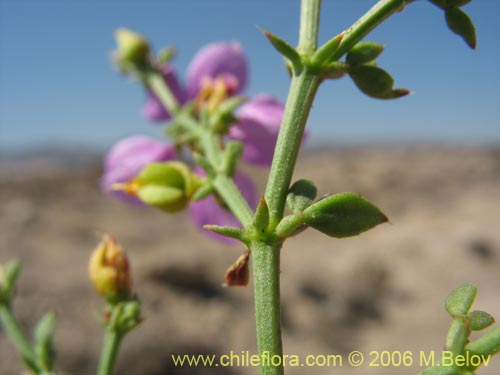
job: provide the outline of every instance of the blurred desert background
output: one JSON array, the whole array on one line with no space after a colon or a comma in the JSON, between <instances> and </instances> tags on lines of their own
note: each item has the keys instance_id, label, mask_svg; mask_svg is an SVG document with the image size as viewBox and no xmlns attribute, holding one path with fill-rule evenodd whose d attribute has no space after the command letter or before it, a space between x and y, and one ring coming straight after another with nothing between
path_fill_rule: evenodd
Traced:
<instances>
[{"instance_id":1,"label":"blurred desert background","mask_svg":"<svg viewBox=\"0 0 500 375\"><path fill-rule=\"evenodd\" d=\"M286 242L282 254L282 286L284 351L289 354L345 354L352 350L361 350L367 359L371 350L441 351L450 320L443 308L444 298L451 289L464 283L473 283L480 289L474 307L500 318L500 198L500 147L457 146L431 144L391 146L333 146L307 150L301 154L295 177L313 179L322 194L353 190L376 202L392 221L356 238L334 240L312 230ZM87 261L101 233L111 233L122 243L131 258L134 287L142 301L144 322L126 339L119 355L117 373L129 375L190 374L256 374L256 368L175 368L170 354L223 354L247 350L255 354L252 285L234 288L222 287L225 270L242 252L242 248L213 242L194 229L187 214L169 216L155 210L132 208L103 196L98 189L102 155L57 150L20 156L3 154L0 163L0 263L12 258L22 259L24 266L14 307L22 325L29 331L45 311L52 310L57 314L57 374L95 374L103 333L95 317L104 306L87 279ZM288 368L287 374L415 374L423 368L371 368L366 364L358 368ZM0 375L23 374L17 355L4 335L0 333ZM490 365L477 373L484 375L500 374L500 358L495 358ZM265 170L251 170L261 187L264 183Z\"/></svg>"}]
</instances>

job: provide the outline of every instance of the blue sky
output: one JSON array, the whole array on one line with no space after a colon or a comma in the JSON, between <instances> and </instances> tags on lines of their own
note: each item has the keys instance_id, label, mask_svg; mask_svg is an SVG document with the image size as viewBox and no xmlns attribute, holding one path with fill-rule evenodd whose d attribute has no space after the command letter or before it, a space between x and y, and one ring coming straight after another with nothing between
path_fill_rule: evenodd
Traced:
<instances>
[{"instance_id":1,"label":"blue sky","mask_svg":"<svg viewBox=\"0 0 500 375\"><path fill-rule=\"evenodd\" d=\"M114 48L113 31L122 26L134 29L149 37L156 48L174 44L179 51L175 63L181 78L190 59L199 47L211 41L240 40L250 61L251 79L248 94L267 92L285 99L288 87L288 79L281 60L255 26L259 25L296 44L297 39L299 0L185 0L181 1L125 0L0 0L0 149L25 149L32 146L48 144L102 148L127 135L141 133L161 136L161 127L149 124L140 117L144 94L140 87L118 75L109 61L109 53ZM376 142L441 141L467 143L500 143L500 51L498 47L498 15L500 11L500 0L475 0L464 8L475 22L478 34L478 50L472 51L446 28L442 12L426 0L418 0L394 16L366 39L385 44L386 50L379 59L379 65L387 69L396 80L396 86L410 88L415 94L396 101L381 101L364 97L347 78L326 83L320 90L308 124L312 142ZM324 0L320 38L323 42L347 27L376 1L364 0Z\"/></svg>"}]
</instances>

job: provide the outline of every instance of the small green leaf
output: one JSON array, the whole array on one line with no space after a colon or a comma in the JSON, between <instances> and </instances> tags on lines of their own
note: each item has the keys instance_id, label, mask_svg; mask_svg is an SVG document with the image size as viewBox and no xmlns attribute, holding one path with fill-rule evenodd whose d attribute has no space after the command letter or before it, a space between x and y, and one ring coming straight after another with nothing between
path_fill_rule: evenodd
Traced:
<instances>
[{"instance_id":1,"label":"small green leaf","mask_svg":"<svg viewBox=\"0 0 500 375\"><path fill-rule=\"evenodd\" d=\"M35 347L34 347L37 360L46 371L52 370L55 356L55 352L53 343L53 339L55 331L56 318L54 312L49 312L42 317L37 324L34 330Z\"/></svg>"},{"instance_id":2,"label":"small green leaf","mask_svg":"<svg viewBox=\"0 0 500 375\"><path fill-rule=\"evenodd\" d=\"M173 59L175 57L176 51L174 47L167 47L163 49L158 53L158 62L162 65L167 63Z\"/></svg>"},{"instance_id":3,"label":"small green leaf","mask_svg":"<svg viewBox=\"0 0 500 375\"><path fill-rule=\"evenodd\" d=\"M22 265L19 260L12 260L7 262L3 268L2 272L2 276L0 282L0 290L4 291L7 293L11 292L18 278L21 271Z\"/></svg>"},{"instance_id":4,"label":"small green leaf","mask_svg":"<svg viewBox=\"0 0 500 375\"><path fill-rule=\"evenodd\" d=\"M293 47L288 43L279 37L264 29L259 27L259 29L267 38L271 43L275 49L287 59L291 62L295 70L299 70L302 65L301 57L294 47Z\"/></svg>"},{"instance_id":5,"label":"small green leaf","mask_svg":"<svg viewBox=\"0 0 500 375\"><path fill-rule=\"evenodd\" d=\"M465 316L468 312L473 302L477 292L477 288L471 284L465 284L455 289L450 293L446 299L445 304L446 311L453 317L458 317Z\"/></svg>"},{"instance_id":6,"label":"small green leaf","mask_svg":"<svg viewBox=\"0 0 500 375\"><path fill-rule=\"evenodd\" d=\"M290 211L295 213L300 212L307 208L312 202L315 198L317 194L317 188L311 180L301 179L296 182L291 186L288 194L286 200L287 205Z\"/></svg>"},{"instance_id":7,"label":"small green leaf","mask_svg":"<svg viewBox=\"0 0 500 375\"><path fill-rule=\"evenodd\" d=\"M354 193L341 193L334 195L328 196L315 203L306 209L301 216L304 222L314 229L316 229L329 236L339 238L355 236L376 226L388 221L387 217L373 204L359 195Z\"/></svg>"},{"instance_id":8,"label":"small green leaf","mask_svg":"<svg viewBox=\"0 0 500 375\"><path fill-rule=\"evenodd\" d=\"M263 230L263 231L267 229L269 225L269 209L266 200L264 196L262 196L256 209L255 217L254 220L254 224L259 230Z\"/></svg>"},{"instance_id":9,"label":"small green leaf","mask_svg":"<svg viewBox=\"0 0 500 375\"><path fill-rule=\"evenodd\" d=\"M495 320L489 313L482 311L474 311L469 314L470 324L470 329L474 331L477 331L482 330L494 324Z\"/></svg>"},{"instance_id":10,"label":"small green leaf","mask_svg":"<svg viewBox=\"0 0 500 375\"><path fill-rule=\"evenodd\" d=\"M213 193L214 191L213 185L207 180L206 180L195 192L191 198L192 201L196 201L201 200L207 197Z\"/></svg>"},{"instance_id":11,"label":"small green leaf","mask_svg":"<svg viewBox=\"0 0 500 375\"><path fill-rule=\"evenodd\" d=\"M473 23L467 14L461 10L457 7L453 7L445 10L446 21L450 30L462 37L471 49L476 49L476 32Z\"/></svg>"},{"instance_id":12,"label":"small green leaf","mask_svg":"<svg viewBox=\"0 0 500 375\"><path fill-rule=\"evenodd\" d=\"M118 329L122 334L128 333L129 332L140 324L142 320L141 315L141 306L139 301L135 300L131 300L129 301L123 302L123 307L120 313L119 320L117 323Z\"/></svg>"},{"instance_id":13,"label":"small green leaf","mask_svg":"<svg viewBox=\"0 0 500 375\"><path fill-rule=\"evenodd\" d=\"M465 349L473 354L482 355L486 357L490 355L494 355L500 352L500 326L497 326L474 341L467 344Z\"/></svg>"},{"instance_id":14,"label":"small green leaf","mask_svg":"<svg viewBox=\"0 0 500 375\"><path fill-rule=\"evenodd\" d=\"M394 80L385 70L373 65L360 65L351 67L349 73L354 82L359 89L368 96L380 99L395 99L406 95L410 92L405 89L393 89Z\"/></svg>"},{"instance_id":15,"label":"small green leaf","mask_svg":"<svg viewBox=\"0 0 500 375\"><path fill-rule=\"evenodd\" d=\"M473 0L445 0L445 3L446 1L448 7L461 7L471 2Z\"/></svg>"},{"instance_id":16,"label":"small green leaf","mask_svg":"<svg viewBox=\"0 0 500 375\"><path fill-rule=\"evenodd\" d=\"M237 165L238 160L243 151L243 145L240 141L232 140L226 143L226 145L224 150L223 161L221 169L225 174L230 176L234 175Z\"/></svg>"},{"instance_id":17,"label":"small green leaf","mask_svg":"<svg viewBox=\"0 0 500 375\"><path fill-rule=\"evenodd\" d=\"M383 45L371 42L361 42L357 44L347 53L346 60L347 63L353 65L358 65L362 64L367 63L374 60L382 53L384 49Z\"/></svg>"},{"instance_id":18,"label":"small green leaf","mask_svg":"<svg viewBox=\"0 0 500 375\"><path fill-rule=\"evenodd\" d=\"M456 7L460 7L465 5L472 1L470 0L429 0L434 4L442 9L446 9Z\"/></svg>"},{"instance_id":19,"label":"small green leaf","mask_svg":"<svg viewBox=\"0 0 500 375\"><path fill-rule=\"evenodd\" d=\"M210 225L204 225L203 228L205 229L226 237L237 239L241 241L243 241L244 235L243 236L243 231L239 228L226 226Z\"/></svg>"},{"instance_id":20,"label":"small green leaf","mask_svg":"<svg viewBox=\"0 0 500 375\"><path fill-rule=\"evenodd\" d=\"M344 32L336 36L328 41L319 48L316 51L313 55L311 59L311 63L315 65L320 65L328 61L332 55L337 49L344 36Z\"/></svg>"}]
</instances>

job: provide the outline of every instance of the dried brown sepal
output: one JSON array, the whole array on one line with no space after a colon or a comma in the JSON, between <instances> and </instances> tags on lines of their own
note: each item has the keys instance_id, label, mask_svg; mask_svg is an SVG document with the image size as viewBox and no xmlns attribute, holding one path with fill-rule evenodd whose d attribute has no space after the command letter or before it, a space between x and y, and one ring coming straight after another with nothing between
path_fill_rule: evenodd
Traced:
<instances>
[{"instance_id":1,"label":"dried brown sepal","mask_svg":"<svg viewBox=\"0 0 500 375\"><path fill-rule=\"evenodd\" d=\"M235 263L230 266L226 272L225 277L225 286L247 286L249 279L249 264L250 252L245 250L245 253L238 258Z\"/></svg>"}]
</instances>

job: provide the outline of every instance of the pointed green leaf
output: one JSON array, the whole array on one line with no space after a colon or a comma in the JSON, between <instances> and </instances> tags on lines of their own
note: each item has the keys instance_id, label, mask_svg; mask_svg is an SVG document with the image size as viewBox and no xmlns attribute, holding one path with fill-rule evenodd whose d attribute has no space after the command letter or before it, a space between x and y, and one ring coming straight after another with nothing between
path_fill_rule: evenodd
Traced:
<instances>
[{"instance_id":1,"label":"pointed green leaf","mask_svg":"<svg viewBox=\"0 0 500 375\"><path fill-rule=\"evenodd\" d=\"M287 205L290 211L295 213L300 212L307 208L312 202L316 198L317 192L317 188L311 180L301 179L296 182L291 186L288 194L286 200Z\"/></svg>"},{"instance_id":2,"label":"pointed green leaf","mask_svg":"<svg viewBox=\"0 0 500 375\"><path fill-rule=\"evenodd\" d=\"M239 228L226 226L210 225L204 225L203 228L205 229L226 237L237 239L243 241L244 236L243 235L243 231Z\"/></svg>"},{"instance_id":3,"label":"pointed green leaf","mask_svg":"<svg viewBox=\"0 0 500 375\"><path fill-rule=\"evenodd\" d=\"M320 200L307 208L301 216L304 222L314 229L316 229L329 236L339 238L355 236L380 224L388 221L387 217L374 205L370 202L357 194L348 192L329 196Z\"/></svg>"},{"instance_id":4,"label":"pointed green leaf","mask_svg":"<svg viewBox=\"0 0 500 375\"><path fill-rule=\"evenodd\" d=\"M21 271L22 265L19 260L12 260L7 262L3 268L1 277L0 282L0 290L10 293L17 280Z\"/></svg>"},{"instance_id":5,"label":"pointed green leaf","mask_svg":"<svg viewBox=\"0 0 500 375\"><path fill-rule=\"evenodd\" d=\"M207 197L213 193L214 189L212 185L209 181L205 181L205 182L202 186L197 189L191 198L192 201L196 201L201 200Z\"/></svg>"},{"instance_id":6,"label":"pointed green leaf","mask_svg":"<svg viewBox=\"0 0 500 375\"><path fill-rule=\"evenodd\" d=\"M473 302L477 292L477 288L471 284L465 284L455 289L450 293L446 299L445 304L446 311L453 317L458 317L465 316L468 312Z\"/></svg>"},{"instance_id":7,"label":"pointed green leaf","mask_svg":"<svg viewBox=\"0 0 500 375\"><path fill-rule=\"evenodd\" d=\"M437 6L444 10L450 8L463 6L472 1L470 0L429 0Z\"/></svg>"},{"instance_id":8,"label":"pointed green leaf","mask_svg":"<svg viewBox=\"0 0 500 375\"><path fill-rule=\"evenodd\" d=\"M476 32L473 23L467 14L458 8L454 7L446 10L445 13L446 21L450 30L462 37L471 49L476 49Z\"/></svg>"},{"instance_id":9,"label":"pointed green leaf","mask_svg":"<svg viewBox=\"0 0 500 375\"><path fill-rule=\"evenodd\" d=\"M34 347L37 360L46 371L52 370L55 354L53 340L55 329L56 318L54 312L49 312L42 317L35 327L34 332L35 345Z\"/></svg>"},{"instance_id":10,"label":"pointed green leaf","mask_svg":"<svg viewBox=\"0 0 500 375\"><path fill-rule=\"evenodd\" d=\"M371 42L360 42L353 47L346 55L346 63L353 65L358 65L362 64L367 63L374 60L382 53L384 49L383 45Z\"/></svg>"},{"instance_id":11,"label":"pointed green leaf","mask_svg":"<svg viewBox=\"0 0 500 375\"><path fill-rule=\"evenodd\" d=\"M254 221L255 226L260 230L264 230L268 228L269 222L269 209L266 200L264 196L263 195L260 199L259 203L256 210Z\"/></svg>"},{"instance_id":12,"label":"pointed green leaf","mask_svg":"<svg viewBox=\"0 0 500 375\"><path fill-rule=\"evenodd\" d=\"M167 47L163 49L158 53L158 63L162 65L167 63L169 62L175 57L176 51L174 47Z\"/></svg>"},{"instance_id":13,"label":"pointed green leaf","mask_svg":"<svg viewBox=\"0 0 500 375\"><path fill-rule=\"evenodd\" d=\"M477 331L482 330L494 324L495 320L489 313L482 311L474 311L469 314L470 324L470 329L474 331Z\"/></svg>"},{"instance_id":14,"label":"pointed green leaf","mask_svg":"<svg viewBox=\"0 0 500 375\"><path fill-rule=\"evenodd\" d=\"M288 43L279 37L264 29L259 27L259 29L267 38L278 52L281 54L292 63L293 67L297 70L302 66L301 58L299 54L294 47L293 47Z\"/></svg>"},{"instance_id":15,"label":"pointed green leaf","mask_svg":"<svg viewBox=\"0 0 500 375\"><path fill-rule=\"evenodd\" d=\"M474 341L467 344L465 349L471 353L485 356L493 355L500 352L500 326L497 326Z\"/></svg>"},{"instance_id":16,"label":"pointed green leaf","mask_svg":"<svg viewBox=\"0 0 500 375\"><path fill-rule=\"evenodd\" d=\"M373 65L360 65L351 67L349 73L351 78L359 89L368 96L380 99L392 99L407 95L409 91L405 89L393 89L394 80L385 70Z\"/></svg>"},{"instance_id":17,"label":"pointed green leaf","mask_svg":"<svg viewBox=\"0 0 500 375\"><path fill-rule=\"evenodd\" d=\"M336 36L328 41L319 48L316 51L313 55L311 59L312 64L320 65L328 61L331 56L337 49L344 36L344 32Z\"/></svg>"}]
</instances>

